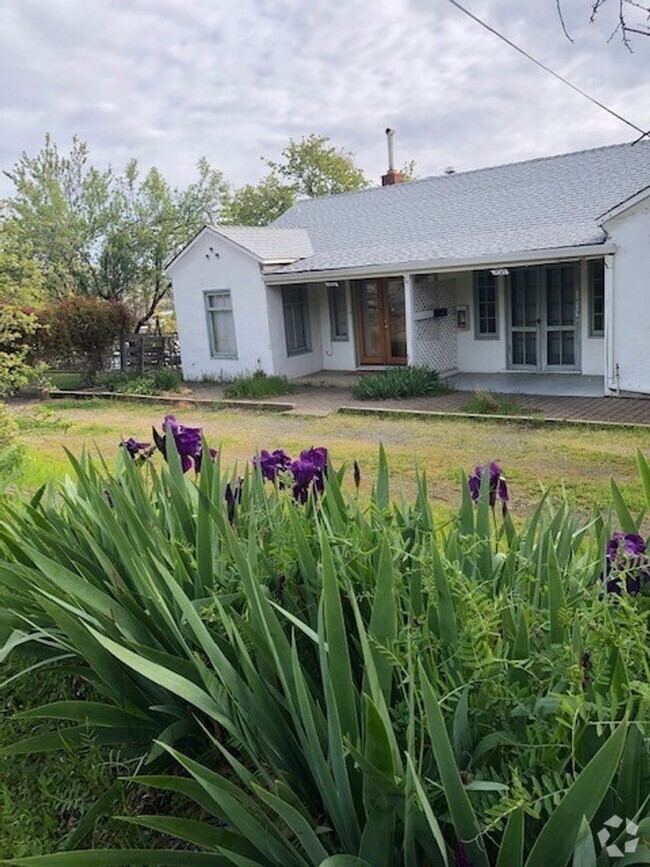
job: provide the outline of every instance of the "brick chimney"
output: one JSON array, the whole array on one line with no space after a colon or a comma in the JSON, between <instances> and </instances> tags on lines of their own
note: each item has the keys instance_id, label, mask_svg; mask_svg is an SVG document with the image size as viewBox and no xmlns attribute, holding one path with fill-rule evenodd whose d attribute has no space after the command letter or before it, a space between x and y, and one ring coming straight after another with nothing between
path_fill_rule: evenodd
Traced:
<instances>
[{"instance_id":1,"label":"brick chimney","mask_svg":"<svg viewBox=\"0 0 650 867\"><path fill-rule=\"evenodd\" d=\"M393 139L395 132L393 129L387 128L385 131L387 139L388 153L388 170L386 174L382 176L382 186L388 186L404 182L404 174L395 170L394 165Z\"/></svg>"}]
</instances>

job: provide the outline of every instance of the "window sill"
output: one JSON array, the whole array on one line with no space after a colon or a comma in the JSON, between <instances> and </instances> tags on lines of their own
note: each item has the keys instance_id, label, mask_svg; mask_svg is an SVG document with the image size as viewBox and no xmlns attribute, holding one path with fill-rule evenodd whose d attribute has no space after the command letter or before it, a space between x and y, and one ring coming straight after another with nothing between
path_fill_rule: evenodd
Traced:
<instances>
[{"instance_id":1,"label":"window sill","mask_svg":"<svg viewBox=\"0 0 650 867\"><path fill-rule=\"evenodd\" d=\"M306 348L294 350L287 350L287 357L291 357L309 354L311 354L313 351L311 347Z\"/></svg>"}]
</instances>

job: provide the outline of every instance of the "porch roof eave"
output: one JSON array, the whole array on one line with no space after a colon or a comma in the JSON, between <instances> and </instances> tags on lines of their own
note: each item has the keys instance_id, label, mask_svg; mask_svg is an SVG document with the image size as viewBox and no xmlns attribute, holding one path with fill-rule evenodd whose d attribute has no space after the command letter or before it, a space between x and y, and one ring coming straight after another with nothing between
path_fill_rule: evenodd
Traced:
<instances>
[{"instance_id":1,"label":"porch roof eave","mask_svg":"<svg viewBox=\"0 0 650 867\"><path fill-rule=\"evenodd\" d=\"M528 251L506 254L494 254L478 257L435 259L315 271L269 272L264 273L264 280L267 286L322 282L331 280L360 279L371 277L390 276L431 272L442 273L452 273L460 271L511 267L577 259L599 257L615 253L615 247L610 241L604 243Z\"/></svg>"}]
</instances>

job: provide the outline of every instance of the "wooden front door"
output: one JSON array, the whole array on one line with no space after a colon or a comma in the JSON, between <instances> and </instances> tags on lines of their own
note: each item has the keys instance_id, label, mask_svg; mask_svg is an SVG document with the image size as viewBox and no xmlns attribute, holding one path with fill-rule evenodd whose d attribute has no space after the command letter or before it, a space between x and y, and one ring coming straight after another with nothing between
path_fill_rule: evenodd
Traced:
<instances>
[{"instance_id":1,"label":"wooden front door","mask_svg":"<svg viewBox=\"0 0 650 867\"><path fill-rule=\"evenodd\" d=\"M407 360L405 303L403 279L399 278L383 278L355 281L354 290L356 310L357 338L359 361L361 365L389 365L406 364Z\"/></svg>"}]
</instances>

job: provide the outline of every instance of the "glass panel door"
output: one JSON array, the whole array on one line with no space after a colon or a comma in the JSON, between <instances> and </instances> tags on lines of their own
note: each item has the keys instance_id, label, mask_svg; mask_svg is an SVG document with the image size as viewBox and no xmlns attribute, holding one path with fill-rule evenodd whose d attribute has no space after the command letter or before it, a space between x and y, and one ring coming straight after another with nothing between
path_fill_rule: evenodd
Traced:
<instances>
[{"instance_id":1,"label":"glass panel door","mask_svg":"<svg viewBox=\"0 0 650 867\"><path fill-rule=\"evenodd\" d=\"M405 299L403 282L402 278L389 278L386 282L386 317L385 328L387 332L387 355L386 359L387 363L405 363L407 355Z\"/></svg>"},{"instance_id":2,"label":"glass panel door","mask_svg":"<svg viewBox=\"0 0 650 867\"><path fill-rule=\"evenodd\" d=\"M382 283L378 280L359 281L356 288L357 294L359 353L359 357L362 364L380 364L384 362L384 344Z\"/></svg>"},{"instance_id":3,"label":"glass panel door","mask_svg":"<svg viewBox=\"0 0 650 867\"><path fill-rule=\"evenodd\" d=\"M374 280L363 280L355 283L358 353L360 363L381 365L406 363L407 356L406 333L406 314L403 278L382 278Z\"/></svg>"},{"instance_id":4,"label":"glass panel door","mask_svg":"<svg viewBox=\"0 0 650 867\"><path fill-rule=\"evenodd\" d=\"M510 276L510 297L511 367L520 367L537 368L539 364L539 346L538 273L535 268L511 269Z\"/></svg>"},{"instance_id":5,"label":"glass panel door","mask_svg":"<svg viewBox=\"0 0 650 867\"><path fill-rule=\"evenodd\" d=\"M548 267L546 271L545 290L546 316L546 367L576 367L576 284L576 265L570 265Z\"/></svg>"}]
</instances>

